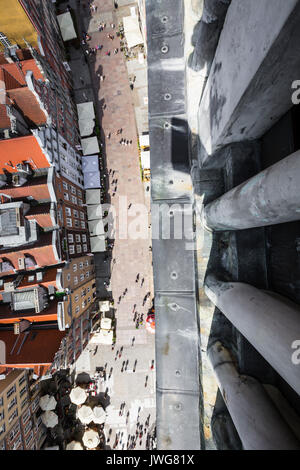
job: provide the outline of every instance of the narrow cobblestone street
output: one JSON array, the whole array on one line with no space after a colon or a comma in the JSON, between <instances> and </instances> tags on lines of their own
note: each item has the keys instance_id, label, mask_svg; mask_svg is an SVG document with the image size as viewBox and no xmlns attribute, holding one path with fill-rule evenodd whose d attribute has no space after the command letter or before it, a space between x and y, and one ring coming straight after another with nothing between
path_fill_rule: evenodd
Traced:
<instances>
[{"instance_id":1,"label":"narrow cobblestone street","mask_svg":"<svg viewBox=\"0 0 300 470\"><path fill-rule=\"evenodd\" d=\"M126 449L131 436L138 436L135 449L146 449L146 434L155 424L155 360L154 336L145 329L145 321L153 300L153 290L150 221L150 194L141 177L135 117L124 54L120 50L120 40L116 35L117 27L123 16L131 15L128 5L133 6L135 2L119 2L121 8L114 10L112 1L108 0L92 2L97 6L97 10L92 16L88 7L82 8L84 2L76 3L76 10L80 17L78 22L91 37L88 47L104 46L89 61L90 75L81 50L81 58L76 50L70 59L74 80L76 102L90 101L95 96L101 135L102 148L107 168L106 180L108 192L108 201L114 206L116 236L111 256L111 264L106 271L110 278L104 276L102 267L96 266L102 273L102 286L96 288L103 299L107 288L107 297L112 297L114 301L116 324L116 342L115 347L99 345L95 354L96 347L90 345L77 361L76 368L77 374L83 371L94 374L96 367L106 367L107 379L103 385L103 392L107 391L110 401L109 411L104 430L107 442L107 448ZM119 231L119 222L131 205L139 204L147 209L148 219L146 223L148 234L147 239L132 239ZM134 320L134 311L143 316L143 321L137 330ZM128 226L139 214L128 211ZM133 143L126 146L120 144L121 137ZM98 28L100 22L106 23L105 29L99 33ZM117 129L122 129L122 134L115 135ZM122 414L119 407L125 402ZM147 429L144 424L149 416ZM118 48L118 53L114 54L114 48ZM137 433L137 422L141 427ZM114 35L113 41L107 34ZM139 273L139 282L135 281ZM100 80L101 74L105 79ZM112 22L116 28L111 27Z\"/></svg>"}]
</instances>

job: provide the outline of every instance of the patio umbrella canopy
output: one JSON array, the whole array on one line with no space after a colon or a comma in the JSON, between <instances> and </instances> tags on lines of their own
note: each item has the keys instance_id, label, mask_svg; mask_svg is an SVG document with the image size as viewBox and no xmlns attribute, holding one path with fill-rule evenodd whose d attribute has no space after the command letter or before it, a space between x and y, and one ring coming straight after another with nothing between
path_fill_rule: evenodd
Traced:
<instances>
[{"instance_id":1,"label":"patio umbrella canopy","mask_svg":"<svg viewBox=\"0 0 300 470\"><path fill-rule=\"evenodd\" d=\"M105 422L106 418L106 413L102 407L100 406L96 406L98 407L94 407L93 412L94 416L93 418L93 422L97 424L102 424Z\"/></svg>"},{"instance_id":2,"label":"patio umbrella canopy","mask_svg":"<svg viewBox=\"0 0 300 470\"><path fill-rule=\"evenodd\" d=\"M102 317L100 325L101 329L110 330L112 325L112 320L109 318L105 318L107 317L103 318Z\"/></svg>"},{"instance_id":3,"label":"patio umbrella canopy","mask_svg":"<svg viewBox=\"0 0 300 470\"><path fill-rule=\"evenodd\" d=\"M100 443L100 439L98 433L95 431L90 429L86 431L83 436L83 443L87 448L92 449L96 447Z\"/></svg>"},{"instance_id":4,"label":"patio umbrella canopy","mask_svg":"<svg viewBox=\"0 0 300 470\"><path fill-rule=\"evenodd\" d=\"M93 420L94 416L92 408L88 406L84 405L82 407L77 410L77 415L80 420L83 424L88 424Z\"/></svg>"},{"instance_id":5,"label":"patio umbrella canopy","mask_svg":"<svg viewBox=\"0 0 300 470\"><path fill-rule=\"evenodd\" d=\"M48 393L40 398L39 404L41 409L44 411L54 410L56 408L57 402L54 397L49 395Z\"/></svg>"},{"instance_id":6,"label":"patio umbrella canopy","mask_svg":"<svg viewBox=\"0 0 300 470\"><path fill-rule=\"evenodd\" d=\"M58 424L58 416L52 411L45 411L41 416L42 421L45 426L49 428L52 428Z\"/></svg>"},{"instance_id":7,"label":"patio umbrella canopy","mask_svg":"<svg viewBox=\"0 0 300 470\"><path fill-rule=\"evenodd\" d=\"M82 404L86 401L87 397L87 395L84 389L78 386L74 388L73 388L70 394L70 398L71 402L77 405L81 405Z\"/></svg>"},{"instance_id":8,"label":"patio umbrella canopy","mask_svg":"<svg viewBox=\"0 0 300 470\"><path fill-rule=\"evenodd\" d=\"M83 447L81 443L76 441L71 441L71 442L67 444L66 449L67 450L83 450Z\"/></svg>"}]
</instances>

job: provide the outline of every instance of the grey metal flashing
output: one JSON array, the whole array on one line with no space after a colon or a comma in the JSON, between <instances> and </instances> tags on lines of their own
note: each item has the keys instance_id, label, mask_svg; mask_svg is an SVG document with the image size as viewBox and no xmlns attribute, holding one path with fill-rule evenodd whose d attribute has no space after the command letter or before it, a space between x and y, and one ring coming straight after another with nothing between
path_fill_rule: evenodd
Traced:
<instances>
[{"instance_id":1,"label":"grey metal flashing","mask_svg":"<svg viewBox=\"0 0 300 470\"><path fill-rule=\"evenodd\" d=\"M151 186L152 240L156 326L156 378L157 448L163 450L175 450L200 449L202 440L201 418L200 343L195 271L193 193L189 161L189 130L186 113L185 70L183 25L184 21L184 0L146 0L146 13L148 45L148 74L149 128L151 155Z\"/></svg>"}]
</instances>

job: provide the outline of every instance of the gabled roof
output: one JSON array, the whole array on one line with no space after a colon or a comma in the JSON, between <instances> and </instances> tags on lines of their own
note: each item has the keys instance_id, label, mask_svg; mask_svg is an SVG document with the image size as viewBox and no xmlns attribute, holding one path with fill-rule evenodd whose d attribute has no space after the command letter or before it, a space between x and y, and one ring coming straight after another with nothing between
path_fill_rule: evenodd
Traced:
<instances>
[{"instance_id":1,"label":"gabled roof","mask_svg":"<svg viewBox=\"0 0 300 470\"><path fill-rule=\"evenodd\" d=\"M28 136L20 137L2 140L0 142L0 173L4 174L4 170L10 173L14 173L17 172L16 163L28 162L33 169L44 168L50 167L50 164L46 156L39 145L37 139L32 135Z\"/></svg>"},{"instance_id":2,"label":"gabled roof","mask_svg":"<svg viewBox=\"0 0 300 470\"><path fill-rule=\"evenodd\" d=\"M44 177L34 178L26 183L26 185L19 187L13 187L15 186L1 188L1 193L3 193L10 196L14 199L22 199L31 196L37 201L46 200L51 198L47 181L47 176L42 176Z\"/></svg>"},{"instance_id":3,"label":"gabled roof","mask_svg":"<svg viewBox=\"0 0 300 470\"><path fill-rule=\"evenodd\" d=\"M19 88L7 91L7 94L16 106L22 113L25 117L38 126L47 123L47 118L45 114L42 110L37 100L34 95L27 86L22 88Z\"/></svg>"}]
</instances>

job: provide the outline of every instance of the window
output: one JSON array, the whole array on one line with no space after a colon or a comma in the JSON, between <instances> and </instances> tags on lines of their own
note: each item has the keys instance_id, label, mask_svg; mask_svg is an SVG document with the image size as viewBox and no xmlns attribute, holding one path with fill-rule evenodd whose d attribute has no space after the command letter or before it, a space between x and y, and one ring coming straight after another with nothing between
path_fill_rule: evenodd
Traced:
<instances>
[{"instance_id":1,"label":"window","mask_svg":"<svg viewBox=\"0 0 300 470\"><path fill-rule=\"evenodd\" d=\"M83 251L85 252L89 251L88 250L87 244L84 244L83 247Z\"/></svg>"},{"instance_id":2,"label":"window","mask_svg":"<svg viewBox=\"0 0 300 470\"><path fill-rule=\"evenodd\" d=\"M0 435L5 432L5 424L4 424L0 426Z\"/></svg>"},{"instance_id":3,"label":"window","mask_svg":"<svg viewBox=\"0 0 300 470\"><path fill-rule=\"evenodd\" d=\"M73 272L76 272L77 270L77 264L73 264Z\"/></svg>"},{"instance_id":4,"label":"window","mask_svg":"<svg viewBox=\"0 0 300 470\"><path fill-rule=\"evenodd\" d=\"M88 299L88 303L92 302L91 301L91 297L89 295Z\"/></svg>"},{"instance_id":5,"label":"window","mask_svg":"<svg viewBox=\"0 0 300 470\"><path fill-rule=\"evenodd\" d=\"M70 243L74 243L74 238L73 234L68 234L68 242Z\"/></svg>"},{"instance_id":6,"label":"window","mask_svg":"<svg viewBox=\"0 0 300 470\"><path fill-rule=\"evenodd\" d=\"M84 212L80 211L80 217L83 221L84 219Z\"/></svg>"},{"instance_id":7,"label":"window","mask_svg":"<svg viewBox=\"0 0 300 470\"><path fill-rule=\"evenodd\" d=\"M78 199L78 203L81 208L83 206L83 202L82 199Z\"/></svg>"},{"instance_id":8,"label":"window","mask_svg":"<svg viewBox=\"0 0 300 470\"><path fill-rule=\"evenodd\" d=\"M4 415L4 410L0 412L0 420L1 422L4 418L5 414Z\"/></svg>"},{"instance_id":9,"label":"window","mask_svg":"<svg viewBox=\"0 0 300 470\"><path fill-rule=\"evenodd\" d=\"M76 247L77 253L81 253L82 252L82 248L81 245L76 245Z\"/></svg>"},{"instance_id":10,"label":"window","mask_svg":"<svg viewBox=\"0 0 300 470\"><path fill-rule=\"evenodd\" d=\"M85 276L83 275L85 274L81 274L80 277L80 281L83 281Z\"/></svg>"},{"instance_id":11,"label":"window","mask_svg":"<svg viewBox=\"0 0 300 470\"><path fill-rule=\"evenodd\" d=\"M24 394L25 392L26 394L27 388L26 384L25 387L22 388L20 392L20 396L21 398Z\"/></svg>"},{"instance_id":12,"label":"window","mask_svg":"<svg viewBox=\"0 0 300 470\"><path fill-rule=\"evenodd\" d=\"M63 188L66 190L68 190L68 184L65 182L63 182Z\"/></svg>"},{"instance_id":13,"label":"window","mask_svg":"<svg viewBox=\"0 0 300 470\"><path fill-rule=\"evenodd\" d=\"M76 275L74 278L74 285L77 285L78 283L78 278Z\"/></svg>"},{"instance_id":14,"label":"window","mask_svg":"<svg viewBox=\"0 0 300 470\"><path fill-rule=\"evenodd\" d=\"M67 281L70 281L71 277L71 275L69 272L67 275Z\"/></svg>"},{"instance_id":15,"label":"window","mask_svg":"<svg viewBox=\"0 0 300 470\"><path fill-rule=\"evenodd\" d=\"M80 197L82 197L82 193L81 190L77 190L77 193L78 197L82 198Z\"/></svg>"},{"instance_id":16,"label":"window","mask_svg":"<svg viewBox=\"0 0 300 470\"><path fill-rule=\"evenodd\" d=\"M85 266L88 266L89 265L89 261L87 259L85 262Z\"/></svg>"},{"instance_id":17,"label":"window","mask_svg":"<svg viewBox=\"0 0 300 470\"><path fill-rule=\"evenodd\" d=\"M86 226L85 222L81 221L81 228L85 229L86 227Z\"/></svg>"},{"instance_id":18,"label":"window","mask_svg":"<svg viewBox=\"0 0 300 470\"><path fill-rule=\"evenodd\" d=\"M84 297L86 294L86 290L84 287L81 292L81 297Z\"/></svg>"},{"instance_id":19,"label":"window","mask_svg":"<svg viewBox=\"0 0 300 470\"><path fill-rule=\"evenodd\" d=\"M27 437L25 441L26 445L27 448L29 444L33 437L33 431L31 431L31 432L28 437Z\"/></svg>"},{"instance_id":20,"label":"window","mask_svg":"<svg viewBox=\"0 0 300 470\"><path fill-rule=\"evenodd\" d=\"M90 272L88 270L86 273L86 278L88 278L90 274Z\"/></svg>"},{"instance_id":21,"label":"window","mask_svg":"<svg viewBox=\"0 0 300 470\"><path fill-rule=\"evenodd\" d=\"M90 292L90 286L88 286L87 291Z\"/></svg>"},{"instance_id":22,"label":"window","mask_svg":"<svg viewBox=\"0 0 300 470\"><path fill-rule=\"evenodd\" d=\"M77 197L73 196L71 196L72 203L77 205Z\"/></svg>"},{"instance_id":23,"label":"window","mask_svg":"<svg viewBox=\"0 0 300 470\"><path fill-rule=\"evenodd\" d=\"M76 219L74 222L75 227L79 227L79 221Z\"/></svg>"},{"instance_id":24,"label":"window","mask_svg":"<svg viewBox=\"0 0 300 470\"><path fill-rule=\"evenodd\" d=\"M8 39L4 33L0 32L0 41L2 45L6 48L8 48L12 46L11 42Z\"/></svg>"},{"instance_id":25,"label":"window","mask_svg":"<svg viewBox=\"0 0 300 470\"><path fill-rule=\"evenodd\" d=\"M22 401L21 406L22 410L27 403L28 403L28 398L27 397Z\"/></svg>"},{"instance_id":26,"label":"window","mask_svg":"<svg viewBox=\"0 0 300 470\"><path fill-rule=\"evenodd\" d=\"M14 397L10 402L8 405L8 411L10 411L17 403L17 397Z\"/></svg>"},{"instance_id":27,"label":"window","mask_svg":"<svg viewBox=\"0 0 300 470\"><path fill-rule=\"evenodd\" d=\"M83 262L80 262L79 265L80 269L83 269Z\"/></svg>"},{"instance_id":28,"label":"window","mask_svg":"<svg viewBox=\"0 0 300 470\"><path fill-rule=\"evenodd\" d=\"M22 384L26 379L25 373L19 380L19 386L23 385Z\"/></svg>"},{"instance_id":29,"label":"window","mask_svg":"<svg viewBox=\"0 0 300 470\"><path fill-rule=\"evenodd\" d=\"M11 431L9 435L10 442L11 441L12 441L16 435L20 432L20 425L18 422L16 426L14 426L14 427Z\"/></svg>"},{"instance_id":30,"label":"window","mask_svg":"<svg viewBox=\"0 0 300 470\"><path fill-rule=\"evenodd\" d=\"M70 187L71 191L72 194L76 194L76 188L75 187L71 185Z\"/></svg>"},{"instance_id":31,"label":"window","mask_svg":"<svg viewBox=\"0 0 300 470\"><path fill-rule=\"evenodd\" d=\"M76 306L75 313L78 314L80 310L80 307L78 306Z\"/></svg>"},{"instance_id":32,"label":"window","mask_svg":"<svg viewBox=\"0 0 300 470\"><path fill-rule=\"evenodd\" d=\"M24 428L24 435L26 435L32 428L32 421L30 420L26 425Z\"/></svg>"},{"instance_id":33,"label":"window","mask_svg":"<svg viewBox=\"0 0 300 470\"><path fill-rule=\"evenodd\" d=\"M65 192L64 193L64 199L69 201L69 194Z\"/></svg>"},{"instance_id":34,"label":"window","mask_svg":"<svg viewBox=\"0 0 300 470\"><path fill-rule=\"evenodd\" d=\"M23 412L22 419L24 426L25 424L28 420L30 416L30 409L28 408L24 414Z\"/></svg>"},{"instance_id":35,"label":"window","mask_svg":"<svg viewBox=\"0 0 300 470\"><path fill-rule=\"evenodd\" d=\"M14 393L16 392L16 385L15 385L9 389L7 393L7 399Z\"/></svg>"},{"instance_id":36,"label":"window","mask_svg":"<svg viewBox=\"0 0 300 470\"><path fill-rule=\"evenodd\" d=\"M67 224L68 227L72 227L72 219L71 218L67 218L66 220Z\"/></svg>"},{"instance_id":37,"label":"window","mask_svg":"<svg viewBox=\"0 0 300 470\"><path fill-rule=\"evenodd\" d=\"M79 298L79 296L77 294L75 297L75 302L78 302Z\"/></svg>"},{"instance_id":38,"label":"window","mask_svg":"<svg viewBox=\"0 0 300 470\"><path fill-rule=\"evenodd\" d=\"M74 245L70 245L69 248L69 254L74 254L75 253L75 249Z\"/></svg>"},{"instance_id":39,"label":"window","mask_svg":"<svg viewBox=\"0 0 300 470\"><path fill-rule=\"evenodd\" d=\"M87 240L86 234L82 234L82 242L86 242Z\"/></svg>"},{"instance_id":40,"label":"window","mask_svg":"<svg viewBox=\"0 0 300 470\"><path fill-rule=\"evenodd\" d=\"M65 211L67 216L71 216L71 208L69 207L65 207Z\"/></svg>"},{"instance_id":41,"label":"window","mask_svg":"<svg viewBox=\"0 0 300 470\"><path fill-rule=\"evenodd\" d=\"M80 234L76 234L75 237L76 242L81 242L81 238Z\"/></svg>"},{"instance_id":42,"label":"window","mask_svg":"<svg viewBox=\"0 0 300 470\"><path fill-rule=\"evenodd\" d=\"M16 450L20 445L22 441L22 438L20 434L16 440L13 445L13 450Z\"/></svg>"},{"instance_id":43,"label":"window","mask_svg":"<svg viewBox=\"0 0 300 470\"><path fill-rule=\"evenodd\" d=\"M74 209L73 211L74 217L78 218L79 214L78 216L78 211Z\"/></svg>"},{"instance_id":44,"label":"window","mask_svg":"<svg viewBox=\"0 0 300 470\"><path fill-rule=\"evenodd\" d=\"M82 308L85 308L87 304L87 302L85 299L82 303Z\"/></svg>"},{"instance_id":45,"label":"window","mask_svg":"<svg viewBox=\"0 0 300 470\"><path fill-rule=\"evenodd\" d=\"M10 423L18 416L18 409L16 409L11 415L8 420L9 424Z\"/></svg>"}]
</instances>

